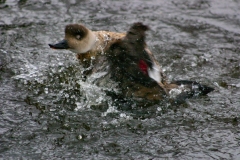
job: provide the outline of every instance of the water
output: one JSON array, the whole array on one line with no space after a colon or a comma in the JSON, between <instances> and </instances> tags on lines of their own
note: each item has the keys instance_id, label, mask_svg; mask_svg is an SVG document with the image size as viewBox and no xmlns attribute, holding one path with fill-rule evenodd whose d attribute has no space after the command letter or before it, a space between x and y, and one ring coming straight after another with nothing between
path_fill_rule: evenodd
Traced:
<instances>
[{"instance_id":1,"label":"water","mask_svg":"<svg viewBox=\"0 0 240 160\"><path fill-rule=\"evenodd\" d=\"M112 0L67 1L51 0L53 1L2 0L0 4L0 102L0 157L4 159L64 159L159 159L163 158L184 159L240 159L240 127L239 123L240 103L240 58L239 54L240 30L240 0L180 0L164 1L156 0L142 1ZM56 42L64 37L64 25L71 23L82 23L94 30L126 31L133 22L140 21L152 28L148 33L147 42L170 79L183 79L196 80L214 87L215 91L204 97L188 100L185 104L174 106L167 103L144 106L133 102L125 102L113 101L104 91L105 87L98 87L86 82L81 81L81 67L71 52L51 50L46 44Z\"/></svg>"}]
</instances>

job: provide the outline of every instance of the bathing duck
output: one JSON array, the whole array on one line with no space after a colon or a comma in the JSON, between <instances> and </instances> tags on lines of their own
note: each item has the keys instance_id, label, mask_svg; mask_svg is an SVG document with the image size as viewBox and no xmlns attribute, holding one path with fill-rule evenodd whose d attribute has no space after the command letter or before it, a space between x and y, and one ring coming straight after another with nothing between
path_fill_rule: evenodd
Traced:
<instances>
[{"instance_id":1,"label":"bathing duck","mask_svg":"<svg viewBox=\"0 0 240 160\"><path fill-rule=\"evenodd\" d=\"M159 64L154 57L149 51L145 49L146 44L145 41L145 33L149 28L149 27L140 23L134 23L129 30L124 38L117 40L110 46L108 50L109 54L107 55L111 66L111 70L112 76L120 85L124 94L128 96L132 96L140 98L145 98L149 100L160 100L167 97L176 100L176 102L180 102L184 100L193 96L201 95L205 95L214 90L212 88L198 83L194 81L182 80L170 82L169 83L166 77L163 73Z\"/></svg>"},{"instance_id":2,"label":"bathing duck","mask_svg":"<svg viewBox=\"0 0 240 160\"><path fill-rule=\"evenodd\" d=\"M168 97L176 99L184 99L196 95L205 95L213 90L212 88L192 81L177 81L169 83L159 64L156 60L151 52L148 48L145 42L145 33L149 28L141 23L134 23L127 33L120 33L104 31L93 31L80 24L70 24L65 27L65 39L55 44L49 44L50 47L54 49L67 49L77 53L77 57L80 61L84 68L84 74L89 75L104 71L108 74L104 75L106 82L106 77L116 82L117 86L121 91L122 95L125 97L130 97L138 99L144 99L152 101L158 101Z\"/></svg>"},{"instance_id":3,"label":"bathing duck","mask_svg":"<svg viewBox=\"0 0 240 160\"><path fill-rule=\"evenodd\" d=\"M93 31L81 24L70 24L65 27L65 38L59 42L55 44L49 44L50 48L55 49L66 49L70 50L75 53L77 58L80 61L84 68L84 72L83 70L84 75L89 75L89 74L98 72L104 70L104 67L106 70L107 63L106 58L106 54L108 54L107 50L108 50L112 43L123 38L126 34L127 33L123 33L104 31ZM151 53L147 46L144 46L145 49L150 55Z\"/></svg>"}]
</instances>

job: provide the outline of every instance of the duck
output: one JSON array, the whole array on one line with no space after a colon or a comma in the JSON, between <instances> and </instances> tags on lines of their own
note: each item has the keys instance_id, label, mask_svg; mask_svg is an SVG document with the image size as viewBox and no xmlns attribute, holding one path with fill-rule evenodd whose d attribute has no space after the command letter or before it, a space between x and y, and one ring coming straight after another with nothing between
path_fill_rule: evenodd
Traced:
<instances>
[{"instance_id":1,"label":"duck","mask_svg":"<svg viewBox=\"0 0 240 160\"><path fill-rule=\"evenodd\" d=\"M104 71L106 73L103 78L99 78L100 82L103 81L113 80L116 84L115 86L120 90L119 96L138 100L141 99L151 101L160 101L169 98L177 102L181 102L190 97L202 95L206 95L215 89L212 88L194 81L184 80L169 82L160 64L149 49L145 41L146 36L145 32L149 30L149 27L140 22L137 22L132 25L128 31L124 33L105 31L93 31L81 24L70 24L65 27L65 35L64 39L54 44L49 44L49 47L53 49L67 49L75 53L77 58L83 66L84 71L83 74L87 76Z\"/></svg>"},{"instance_id":2,"label":"duck","mask_svg":"<svg viewBox=\"0 0 240 160\"><path fill-rule=\"evenodd\" d=\"M127 32L125 37L121 39L114 41L108 49L109 54L107 55L111 70L112 76L115 80L115 81L120 82L122 90L124 95L148 99L146 100L157 101L162 100L168 98L172 100L177 103L182 103L188 98L204 95L206 95L215 89L213 88L199 83L195 81L185 80L179 80L170 82L166 76L163 72L159 63L153 55L152 53L145 49L146 43L145 41L146 37L146 33L150 28L142 23L138 22L133 24Z\"/></svg>"},{"instance_id":3,"label":"duck","mask_svg":"<svg viewBox=\"0 0 240 160\"><path fill-rule=\"evenodd\" d=\"M126 34L127 33L123 32L99 31L93 31L82 24L68 24L65 28L65 35L64 39L56 43L50 44L48 44L50 48L55 49L64 49L69 50L75 53L76 53L76 57L80 62L84 69L83 75L89 75L93 73L99 72L99 70L102 70L102 66L106 66L107 64L103 65L106 61L106 54L108 54L107 50L108 50L111 45L117 40L123 39L126 35ZM151 51L147 48L149 47L145 46L145 50L151 55Z\"/></svg>"}]
</instances>

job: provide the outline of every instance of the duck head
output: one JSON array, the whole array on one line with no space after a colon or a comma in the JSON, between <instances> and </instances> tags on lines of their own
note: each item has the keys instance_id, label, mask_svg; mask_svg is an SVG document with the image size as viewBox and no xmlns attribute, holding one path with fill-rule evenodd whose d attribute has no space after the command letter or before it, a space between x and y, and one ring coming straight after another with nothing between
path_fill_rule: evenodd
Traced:
<instances>
[{"instance_id":1,"label":"duck head","mask_svg":"<svg viewBox=\"0 0 240 160\"><path fill-rule=\"evenodd\" d=\"M85 53L91 50L94 46L96 41L96 37L93 32L84 26L80 24L70 24L65 27L65 38L59 42L55 44L49 44L50 48L57 49L68 49L76 53Z\"/></svg>"}]
</instances>

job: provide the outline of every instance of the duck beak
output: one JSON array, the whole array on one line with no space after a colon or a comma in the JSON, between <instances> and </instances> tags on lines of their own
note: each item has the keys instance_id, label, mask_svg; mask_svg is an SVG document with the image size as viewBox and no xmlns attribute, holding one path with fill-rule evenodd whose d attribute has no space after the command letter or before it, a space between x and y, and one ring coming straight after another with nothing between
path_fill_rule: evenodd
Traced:
<instances>
[{"instance_id":1,"label":"duck beak","mask_svg":"<svg viewBox=\"0 0 240 160\"><path fill-rule=\"evenodd\" d=\"M51 47L49 48L56 49L69 49L69 48L68 44L66 40L63 40L55 44L47 44Z\"/></svg>"}]
</instances>

